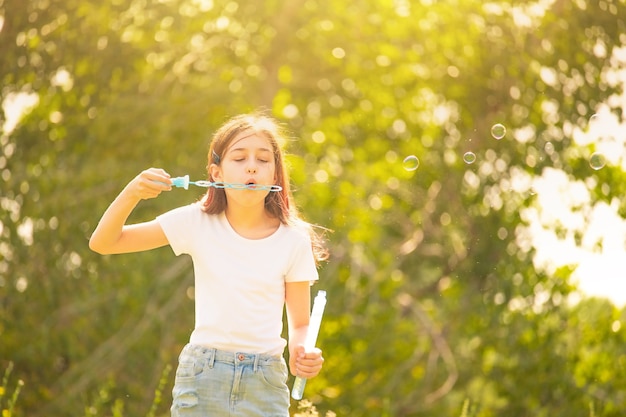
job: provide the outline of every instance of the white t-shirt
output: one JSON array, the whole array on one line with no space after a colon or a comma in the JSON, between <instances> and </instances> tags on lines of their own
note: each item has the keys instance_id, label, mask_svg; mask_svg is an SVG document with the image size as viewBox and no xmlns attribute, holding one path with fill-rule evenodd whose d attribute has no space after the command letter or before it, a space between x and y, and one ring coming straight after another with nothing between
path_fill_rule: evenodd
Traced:
<instances>
[{"instance_id":1,"label":"white t-shirt","mask_svg":"<svg viewBox=\"0 0 626 417\"><path fill-rule=\"evenodd\" d=\"M189 254L193 260L195 279L195 326L190 339L191 343L234 352L282 354L287 342L281 337L283 312L285 299L285 282L313 281L318 279L310 238L307 231L281 224L277 231L263 239L253 240L242 237L231 226L224 213L213 216L202 211L199 202L172 210L156 217L176 255Z\"/></svg>"}]
</instances>

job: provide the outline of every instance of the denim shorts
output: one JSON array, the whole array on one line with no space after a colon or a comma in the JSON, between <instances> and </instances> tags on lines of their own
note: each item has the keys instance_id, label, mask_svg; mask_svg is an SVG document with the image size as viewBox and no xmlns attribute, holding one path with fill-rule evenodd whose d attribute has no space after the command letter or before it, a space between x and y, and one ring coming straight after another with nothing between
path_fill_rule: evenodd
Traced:
<instances>
[{"instance_id":1,"label":"denim shorts","mask_svg":"<svg viewBox=\"0 0 626 417\"><path fill-rule=\"evenodd\" d=\"M234 417L238 416L289 417L289 391L286 383L288 375L286 363L281 355L276 356L223 351L197 345L187 344L181 352L176 373L171 411L171 417Z\"/></svg>"}]
</instances>

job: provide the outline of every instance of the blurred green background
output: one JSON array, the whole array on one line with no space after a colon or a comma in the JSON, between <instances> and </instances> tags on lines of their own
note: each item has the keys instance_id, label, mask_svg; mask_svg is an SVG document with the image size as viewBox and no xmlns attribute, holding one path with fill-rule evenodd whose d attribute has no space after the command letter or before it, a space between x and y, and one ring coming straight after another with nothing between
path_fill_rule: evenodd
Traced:
<instances>
[{"instance_id":1,"label":"blurred green background","mask_svg":"<svg viewBox=\"0 0 626 417\"><path fill-rule=\"evenodd\" d=\"M103 257L90 252L86 243L103 211L129 180L146 167L162 167L172 174L204 179L208 141L213 131L229 116L266 107L293 133L288 149L296 200L307 220L330 228L331 260L320 269L321 280L312 290L326 289L329 299L318 343L327 359L321 375L307 384L305 396L322 416L330 411L339 416L459 416L555 417L626 416L626 310L623 304L581 294L577 279L585 254L597 254L600 267L588 266L587 274L598 280L625 270L625 225L626 1L315 0L257 1L189 0L0 0L0 127L0 373L13 364L12 374L0 386L0 409L14 416L168 416L173 366L193 327L192 273L189 258L176 258L168 247L147 253ZM131 220L141 221L198 198L202 190L176 190L139 206ZM507 132L499 141L490 132L500 122ZM20 380L23 384L17 402L10 403ZM409 156L417 157L418 167L403 164ZM612 254L615 262L603 265L602 256ZM163 378L162 401L154 399Z\"/></svg>"}]
</instances>

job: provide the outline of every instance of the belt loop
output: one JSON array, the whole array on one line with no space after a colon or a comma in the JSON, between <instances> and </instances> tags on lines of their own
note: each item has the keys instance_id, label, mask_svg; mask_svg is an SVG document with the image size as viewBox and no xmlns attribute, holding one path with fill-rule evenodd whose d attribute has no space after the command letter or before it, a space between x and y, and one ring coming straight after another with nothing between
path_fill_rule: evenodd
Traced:
<instances>
[{"instance_id":1,"label":"belt loop","mask_svg":"<svg viewBox=\"0 0 626 417\"><path fill-rule=\"evenodd\" d=\"M254 363L253 370L255 373L258 371L258 367L259 363L260 354L256 354L254 359Z\"/></svg>"},{"instance_id":2,"label":"belt loop","mask_svg":"<svg viewBox=\"0 0 626 417\"><path fill-rule=\"evenodd\" d=\"M216 350L217 349L213 348L210 350L209 361L209 368L213 369L214 365L216 353Z\"/></svg>"}]
</instances>

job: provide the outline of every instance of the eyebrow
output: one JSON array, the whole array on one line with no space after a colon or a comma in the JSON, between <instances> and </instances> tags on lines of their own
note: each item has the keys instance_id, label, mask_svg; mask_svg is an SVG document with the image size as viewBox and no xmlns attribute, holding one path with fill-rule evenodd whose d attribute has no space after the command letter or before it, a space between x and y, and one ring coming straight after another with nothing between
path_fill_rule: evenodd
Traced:
<instances>
[{"instance_id":1,"label":"eyebrow","mask_svg":"<svg viewBox=\"0 0 626 417\"><path fill-rule=\"evenodd\" d=\"M228 152L247 151L251 149L250 148L240 147L237 148L231 148ZM273 153L273 151L271 149L267 148L254 148L253 151L258 152L264 152Z\"/></svg>"}]
</instances>

